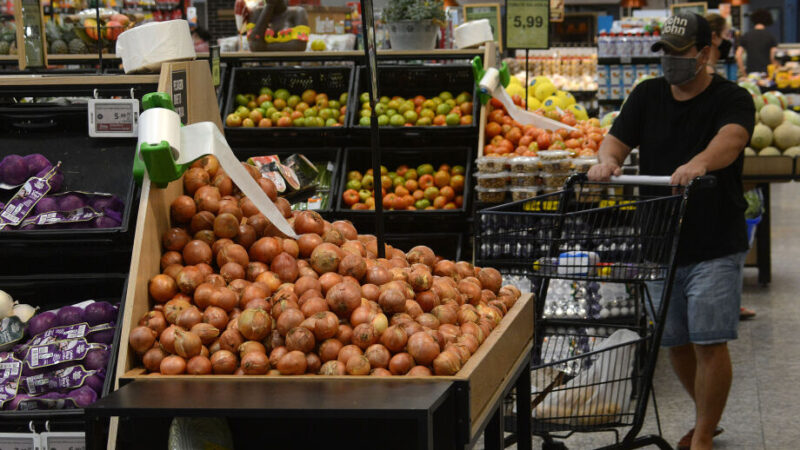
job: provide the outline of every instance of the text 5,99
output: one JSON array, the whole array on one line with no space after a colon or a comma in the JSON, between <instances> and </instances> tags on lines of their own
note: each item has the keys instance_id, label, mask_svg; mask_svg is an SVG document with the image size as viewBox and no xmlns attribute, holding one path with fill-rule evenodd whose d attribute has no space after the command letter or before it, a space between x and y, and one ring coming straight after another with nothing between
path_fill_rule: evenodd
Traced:
<instances>
[{"instance_id":1,"label":"text 5,99","mask_svg":"<svg viewBox=\"0 0 800 450\"><path fill-rule=\"evenodd\" d=\"M540 16L532 16L514 16L513 23L514 27L523 29L530 28L541 28L544 24L544 19Z\"/></svg>"}]
</instances>

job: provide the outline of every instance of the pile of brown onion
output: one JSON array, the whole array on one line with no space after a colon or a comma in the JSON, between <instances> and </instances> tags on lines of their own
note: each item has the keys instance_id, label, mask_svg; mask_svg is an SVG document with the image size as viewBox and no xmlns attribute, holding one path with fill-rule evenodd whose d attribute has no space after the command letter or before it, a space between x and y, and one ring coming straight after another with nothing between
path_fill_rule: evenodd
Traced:
<instances>
[{"instance_id":1,"label":"pile of brown onion","mask_svg":"<svg viewBox=\"0 0 800 450\"><path fill-rule=\"evenodd\" d=\"M405 253L386 244L386 258L377 259L377 241L374 236L360 235L349 221L326 222L315 211L292 212L286 199L278 198L274 184L245 165L297 232L299 239L286 239L234 186L212 155L196 162L183 178L185 193L170 205L172 227L162 237L161 273L150 279L149 290L154 306L131 332L129 342L147 370L155 374L299 375L304 374L337 375L412 376L453 375L459 371L521 295L515 286L503 286L499 271L440 259L429 247L418 246Z\"/></svg>"}]
</instances>

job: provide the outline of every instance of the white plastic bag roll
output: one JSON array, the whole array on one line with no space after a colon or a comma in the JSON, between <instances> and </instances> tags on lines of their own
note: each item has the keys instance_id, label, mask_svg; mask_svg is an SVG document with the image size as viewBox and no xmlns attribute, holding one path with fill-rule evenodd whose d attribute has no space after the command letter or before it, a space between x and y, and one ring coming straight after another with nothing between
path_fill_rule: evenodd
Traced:
<instances>
[{"instance_id":1,"label":"white plastic bag roll","mask_svg":"<svg viewBox=\"0 0 800 450\"><path fill-rule=\"evenodd\" d=\"M123 32L118 38L116 46L116 54L121 57L125 73L143 71L156 71L161 68L161 63L184 60L191 60L196 58L193 41L188 22L184 20L172 20L172 21L148 23Z\"/></svg>"}]
</instances>

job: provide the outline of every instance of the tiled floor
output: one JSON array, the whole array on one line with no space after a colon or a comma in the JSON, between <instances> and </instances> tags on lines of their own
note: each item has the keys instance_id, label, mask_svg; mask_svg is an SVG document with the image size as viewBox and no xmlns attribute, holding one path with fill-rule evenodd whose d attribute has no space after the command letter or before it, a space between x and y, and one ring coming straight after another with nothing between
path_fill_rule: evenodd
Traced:
<instances>
[{"instance_id":1,"label":"tiled floor","mask_svg":"<svg viewBox=\"0 0 800 450\"><path fill-rule=\"evenodd\" d=\"M772 184L772 283L767 287L759 286L756 268L745 268L743 305L757 310L757 317L740 325L739 339L729 344L734 368L734 377L727 408L720 424L726 431L715 439L715 448L726 449L769 450L800 449L800 348L798 336L800 325L800 267L797 260L800 255L800 183ZM693 404L673 374L665 352L661 352L654 381L661 421L663 435L672 446L693 426L694 418ZM577 435L565 441L570 449L595 448L613 442L610 434ZM657 433L656 421L651 405L642 434Z\"/></svg>"}]
</instances>

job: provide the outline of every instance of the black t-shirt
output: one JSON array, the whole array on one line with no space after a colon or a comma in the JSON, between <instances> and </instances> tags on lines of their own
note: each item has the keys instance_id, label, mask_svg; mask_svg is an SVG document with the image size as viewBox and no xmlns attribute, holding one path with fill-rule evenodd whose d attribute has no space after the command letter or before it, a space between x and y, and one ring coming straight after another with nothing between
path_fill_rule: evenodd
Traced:
<instances>
[{"instance_id":1,"label":"black t-shirt","mask_svg":"<svg viewBox=\"0 0 800 450\"><path fill-rule=\"evenodd\" d=\"M754 126L755 110L750 94L744 89L717 75L713 75L712 82L706 90L690 100L678 101L673 98L669 85L663 77L643 81L632 91L609 132L631 148L640 147L640 173L648 175L670 175L679 167L704 150L720 129L727 124L740 124L751 134ZM746 203L743 196L741 176L744 155L740 153L737 159L728 167L708 173L717 177L717 186L712 189L698 189L690 196L682 229L678 255L678 265L708 260L744 251L748 248L744 214Z\"/></svg>"},{"instance_id":2,"label":"black t-shirt","mask_svg":"<svg viewBox=\"0 0 800 450\"><path fill-rule=\"evenodd\" d=\"M754 29L744 34L739 44L745 49L746 55L746 69L747 73L758 72L767 72L767 67L770 62L770 50L778 45L776 38L770 32L765 29Z\"/></svg>"}]
</instances>

